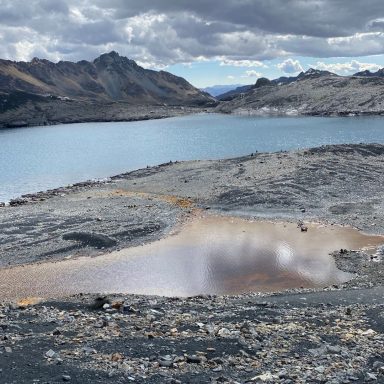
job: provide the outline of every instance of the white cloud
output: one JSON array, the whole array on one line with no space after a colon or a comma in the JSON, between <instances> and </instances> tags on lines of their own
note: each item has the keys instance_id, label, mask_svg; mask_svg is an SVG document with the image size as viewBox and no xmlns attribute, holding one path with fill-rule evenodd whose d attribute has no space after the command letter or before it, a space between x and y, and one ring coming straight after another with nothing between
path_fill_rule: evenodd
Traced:
<instances>
[{"instance_id":1,"label":"white cloud","mask_svg":"<svg viewBox=\"0 0 384 384\"><path fill-rule=\"evenodd\" d=\"M250 67L248 68L255 67L260 67L267 68L269 67L262 62L257 60L241 60L231 59L221 58L220 66L225 66L244 67Z\"/></svg>"},{"instance_id":2,"label":"white cloud","mask_svg":"<svg viewBox=\"0 0 384 384\"><path fill-rule=\"evenodd\" d=\"M227 79L232 80L236 79L234 78L236 77L232 75L228 75L227 78Z\"/></svg>"},{"instance_id":3,"label":"white cloud","mask_svg":"<svg viewBox=\"0 0 384 384\"><path fill-rule=\"evenodd\" d=\"M140 66L146 69L159 70L165 70L169 67L166 65L160 64L156 62L136 60L136 63Z\"/></svg>"},{"instance_id":4,"label":"white cloud","mask_svg":"<svg viewBox=\"0 0 384 384\"><path fill-rule=\"evenodd\" d=\"M379 70L382 66L372 63L363 63L356 60L353 60L349 62L339 63L330 63L318 62L311 67L318 69L325 70L341 74L350 74L366 70L369 70L373 72Z\"/></svg>"},{"instance_id":5,"label":"white cloud","mask_svg":"<svg viewBox=\"0 0 384 384\"><path fill-rule=\"evenodd\" d=\"M244 75L242 75L243 78L248 77L255 77L257 78L262 77L262 74L254 70L247 70Z\"/></svg>"},{"instance_id":6,"label":"white cloud","mask_svg":"<svg viewBox=\"0 0 384 384\"><path fill-rule=\"evenodd\" d=\"M76 7L71 7L73 8L70 8L69 16L70 20L71 20L75 23L81 24L86 22L88 21L86 16L84 15L80 9Z\"/></svg>"},{"instance_id":7,"label":"white cloud","mask_svg":"<svg viewBox=\"0 0 384 384\"><path fill-rule=\"evenodd\" d=\"M279 64L277 64L277 68L278 68L285 73L290 74L304 71L299 61L298 60L294 60L290 58L286 60Z\"/></svg>"}]
</instances>

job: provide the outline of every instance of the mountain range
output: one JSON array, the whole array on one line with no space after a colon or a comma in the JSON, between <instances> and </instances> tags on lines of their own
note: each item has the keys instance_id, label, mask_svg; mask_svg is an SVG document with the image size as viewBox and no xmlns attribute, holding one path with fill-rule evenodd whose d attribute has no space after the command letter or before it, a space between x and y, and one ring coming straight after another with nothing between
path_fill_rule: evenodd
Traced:
<instances>
[{"instance_id":1,"label":"mountain range","mask_svg":"<svg viewBox=\"0 0 384 384\"><path fill-rule=\"evenodd\" d=\"M43 97L56 97L87 101L94 100L100 102L126 102L132 105L191 105L204 106L214 102L214 98L194 87L184 79L164 71L155 71L142 68L134 61L120 55L113 51L97 58L91 62L83 60L76 63L65 61L54 63L47 60L35 58L30 62L17 62L6 60L0 60L0 92L3 96L3 109L5 109L4 100L6 96L16 92Z\"/></svg>"},{"instance_id":2,"label":"mountain range","mask_svg":"<svg viewBox=\"0 0 384 384\"><path fill-rule=\"evenodd\" d=\"M215 97L194 87L184 79L164 71L155 71L142 68L135 62L113 51L102 55L91 62L83 60L76 63L65 61L54 63L44 59L36 58L29 62L18 62L7 60L0 60L0 127L12 127L93 121L124 121L159 118L189 113L209 109L221 113L260 114L266 115L277 114L341 115L356 114L384 114L384 68L376 72L363 71L350 76L340 76L333 73L312 68L296 76L273 79L260 78L253 84L238 87Z\"/></svg>"}]
</instances>

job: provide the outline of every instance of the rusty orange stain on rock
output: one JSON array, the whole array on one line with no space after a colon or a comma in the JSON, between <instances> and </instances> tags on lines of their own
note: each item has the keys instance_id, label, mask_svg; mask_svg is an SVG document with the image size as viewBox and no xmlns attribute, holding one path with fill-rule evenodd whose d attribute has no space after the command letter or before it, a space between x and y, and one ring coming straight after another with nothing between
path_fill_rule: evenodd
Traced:
<instances>
[{"instance_id":1,"label":"rusty orange stain on rock","mask_svg":"<svg viewBox=\"0 0 384 384\"><path fill-rule=\"evenodd\" d=\"M17 302L17 306L20 308L24 308L30 306L36 305L42 302L43 300L42 298L36 297L28 297L22 299Z\"/></svg>"},{"instance_id":2,"label":"rusty orange stain on rock","mask_svg":"<svg viewBox=\"0 0 384 384\"><path fill-rule=\"evenodd\" d=\"M121 189L118 189L113 191L108 195L124 197L122 196L131 197L136 197L150 199L154 199L172 204L185 209L192 208L194 204L192 200L187 198L184 198L172 195L166 195L154 194L143 192L139 192L129 191Z\"/></svg>"}]
</instances>

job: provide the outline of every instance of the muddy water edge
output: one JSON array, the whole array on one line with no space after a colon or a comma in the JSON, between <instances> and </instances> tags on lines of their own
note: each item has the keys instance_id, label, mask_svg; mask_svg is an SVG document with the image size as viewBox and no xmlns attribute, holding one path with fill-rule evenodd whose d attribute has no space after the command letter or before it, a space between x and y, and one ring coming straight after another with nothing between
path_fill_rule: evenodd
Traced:
<instances>
[{"instance_id":1,"label":"muddy water edge","mask_svg":"<svg viewBox=\"0 0 384 384\"><path fill-rule=\"evenodd\" d=\"M337 268L330 252L341 249L363 249L374 254L378 245L384 244L384 237L365 235L351 228L306 223L304 232L297 224L282 222L253 222L237 218L206 215L187 222L178 233L143 246L129 248L92 258L84 257L52 263L51 262L4 269L0 270L0 297L4 299L15 299L25 297L56 297L79 293L95 293L99 292L175 296L191 296L201 294L237 294L251 292L273 292L294 288L318 288L344 283L354 276Z\"/></svg>"}]
</instances>

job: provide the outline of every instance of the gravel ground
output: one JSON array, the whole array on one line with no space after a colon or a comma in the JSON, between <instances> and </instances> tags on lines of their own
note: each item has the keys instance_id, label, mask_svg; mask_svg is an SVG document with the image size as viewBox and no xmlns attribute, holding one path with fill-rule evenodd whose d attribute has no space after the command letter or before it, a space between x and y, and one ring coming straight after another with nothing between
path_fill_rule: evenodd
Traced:
<instances>
[{"instance_id":1,"label":"gravel ground","mask_svg":"<svg viewBox=\"0 0 384 384\"><path fill-rule=\"evenodd\" d=\"M2 383L59 383L63 382L86 383L260 383L356 383L384 381L384 344L383 289L367 293L365 289L353 291L346 304L341 298L340 291L328 291L316 293L265 297L250 295L235 297L198 297L185 299L135 296L117 297L74 297L58 302L53 301L24 308L16 305L3 305L0 309L0 379Z\"/></svg>"},{"instance_id":2,"label":"gravel ground","mask_svg":"<svg viewBox=\"0 0 384 384\"><path fill-rule=\"evenodd\" d=\"M360 252L342 250L333 254L340 268L356 274L356 278L343 286L317 291L303 290L263 296L257 294L228 297L169 298L130 296L98 299L90 295L81 295L58 301L47 301L31 306L5 303L0 307L0 383L56 383L66 381L77 383L177 382L186 383L221 382L321 383L384 382L383 264L381 255L373 258ZM254 218L314 221L354 226L369 233L384 234L384 202L383 187L384 144L327 146L303 151L251 155L241 158L217 161L178 162L132 172L114 177L107 183L84 183L24 197L11 202L13 206L0 208L0 266L28 263L80 255L96 255L113 249L140 244L165 236L194 214L195 209L209 209L217 213Z\"/></svg>"},{"instance_id":3,"label":"gravel ground","mask_svg":"<svg viewBox=\"0 0 384 384\"><path fill-rule=\"evenodd\" d=\"M178 196L191 198L201 207L208 207L221 213L251 217L286 219L291 221L302 220L321 221L344 225L350 225L370 233L384 233L384 197L381 189L384 184L384 145L374 144L342 145L327 146L294 152L266 153L257 153L241 158L217 161L201 161L176 163L150 172L138 171L118 177L120 187L135 191L142 191L161 194L173 194Z\"/></svg>"}]
</instances>

